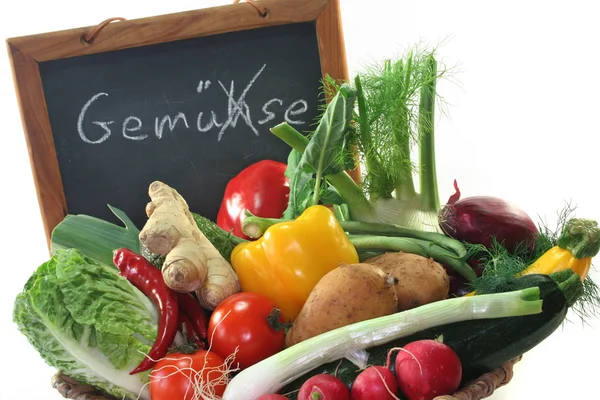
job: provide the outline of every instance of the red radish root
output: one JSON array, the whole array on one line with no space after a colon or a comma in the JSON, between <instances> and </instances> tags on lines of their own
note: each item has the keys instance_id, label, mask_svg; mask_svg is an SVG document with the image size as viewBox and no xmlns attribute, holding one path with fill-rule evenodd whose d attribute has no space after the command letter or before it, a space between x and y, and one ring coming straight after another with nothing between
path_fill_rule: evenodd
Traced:
<instances>
[{"instance_id":1,"label":"red radish root","mask_svg":"<svg viewBox=\"0 0 600 400\"><path fill-rule=\"evenodd\" d=\"M350 392L343 381L329 374L320 374L311 377L302 385L298 393L297 400L350 400Z\"/></svg>"},{"instance_id":2,"label":"red radish root","mask_svg":"<svg viewBox=\"0 0 600 400\"><path fill-rule=\"evenodd\" d=\"M395 361L396 371L396 377L401 391L408 400L431 400L436 397L453 393L458 389L462 378L462 365L456 353L447 345L437 340L420 340L404 345L404 351L398 354Z\"/></svg>"},{"instance_id":3,"label":"red radish root","mask_svg":"<svg viewBox=\"0 0 600 400\"><path fill-rule=\"evenodd\" d=\"M396 378L389 368L382 366L370 366L360 373L352 384L351 393L351 400L400 400L396 395L398 391L398 383Z\"/></svg>"}]
</instances>

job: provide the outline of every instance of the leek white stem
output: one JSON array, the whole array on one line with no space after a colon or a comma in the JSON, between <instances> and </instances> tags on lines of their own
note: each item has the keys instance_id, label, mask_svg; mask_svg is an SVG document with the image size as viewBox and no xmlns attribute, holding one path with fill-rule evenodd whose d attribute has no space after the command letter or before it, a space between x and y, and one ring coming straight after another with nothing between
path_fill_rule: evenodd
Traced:
<instances>
[{"instance_id":1,"label":"leek white stem","mask_svg":"<svg viewBox=\"0 0 600 400\"><path fill-rule=\"evenodd\" d=\"M327 332L294 345L244 370L234 377L228 385L223 396L223 400L255 400L264 394L275 393L286 385L319 366L342 358L350 352L366 349L437 326L466 320L509 317L536 314L542 312L542 302L539 298L539 288L534 287L518 291L504 293L455 298L432 303L409 310L349 325Z\"/></svg>"}]
</instances>

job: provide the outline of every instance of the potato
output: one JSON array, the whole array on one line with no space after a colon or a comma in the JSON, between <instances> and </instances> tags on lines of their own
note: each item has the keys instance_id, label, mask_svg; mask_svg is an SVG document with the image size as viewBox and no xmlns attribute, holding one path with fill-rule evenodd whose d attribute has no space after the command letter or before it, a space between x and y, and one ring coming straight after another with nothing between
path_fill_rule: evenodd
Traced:
<instances>
[{"instance_id":1,"label":"potato","mask_svg":"<svg viewBox=\"0 0 600 400\"><path fill-rule=\"evenodd\" d=\"M445 270L440 264L429 258L414 254L400 252L396 253L387 253L368 259L364 261L377 266L387 273L391 274L397 281L395 286L398 303L398 309L401 311L413 308L436 301L446 299L449 293L449 277Z\"/></svg>"},{"instance_id":2,"label":"potato","mask_svg":"<svg viewBox=\"0 0 600 400\"><path fill-rule=\"evenodd\" d=\"M396 312L398 303L394 287L395 281L390 275L385 273L379 268L369 264L361 263L343 265L334 269L321 278L310 294L300 312L286 336L286 347L292 345L325 332L353 323L391 314Z\"/></svg>"}]
</instances>

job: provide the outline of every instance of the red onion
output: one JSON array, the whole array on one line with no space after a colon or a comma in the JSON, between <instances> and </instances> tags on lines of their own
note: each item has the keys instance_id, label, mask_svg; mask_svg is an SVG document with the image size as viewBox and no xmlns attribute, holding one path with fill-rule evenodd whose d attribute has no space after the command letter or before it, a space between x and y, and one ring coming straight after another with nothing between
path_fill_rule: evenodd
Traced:
<instances>
[{"instance_id":1,"label":"red onion","mask_svg":"<svg viewBox=\"0 0 600 400\"><path fill-rule=\"evenodd\" d=\"M480 244L490 248L494 237L498 243L503 244L509 252L514 252L517 246L530 251L534 248L538 229L532 220L524 211L513 204L500 198L489 196L474 196L460 199L460 191L455 179L454 186L457 192L449 198L448 202L440 211L438 217L440 227L445 234L456 239L475 244Z\"/></svg>"}]
</instances>

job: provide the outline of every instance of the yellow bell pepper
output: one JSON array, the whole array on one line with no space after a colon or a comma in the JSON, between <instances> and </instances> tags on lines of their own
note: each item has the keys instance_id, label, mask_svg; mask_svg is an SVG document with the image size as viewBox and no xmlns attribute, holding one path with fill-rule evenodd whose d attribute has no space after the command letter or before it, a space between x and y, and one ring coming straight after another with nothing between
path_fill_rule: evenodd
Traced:
<instances>
[{"instance_id":1,"label":"yellow bell pepper","mask_svg":"<svg viewBox=\"0 0 600 400\"><path fill-rule=\"evenodd\" d=\"M242 291L261 293L272 300L281 311L282 315L286 321L293 321L297 316L313 288L325 274L344 263L348 264L360 262L357 252L331 210L321 204L307 208L296 220L277 223L268 228L262 237L255 241L242 243L236 246L231 255L231 263L239 279Z\"/></svg>"},{"instance_id":2,"label":"yellow bell pepper","mask_svg":"<svg viewBox=\"0 0 600 400\"><path fill-rule=\"evenodd\" d=\"M521 273L521 275L530 274L550 274L570 268L574 272L580 276L581 281L585 280L590 268L593 257L597 254L600 249L600 232L596 221L579 219L572 219L566 224L564 229L555 246L547 251Z\"/></svg>"}]
</instances>

